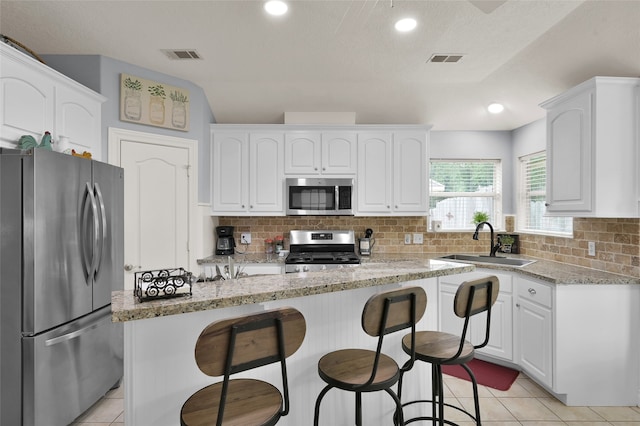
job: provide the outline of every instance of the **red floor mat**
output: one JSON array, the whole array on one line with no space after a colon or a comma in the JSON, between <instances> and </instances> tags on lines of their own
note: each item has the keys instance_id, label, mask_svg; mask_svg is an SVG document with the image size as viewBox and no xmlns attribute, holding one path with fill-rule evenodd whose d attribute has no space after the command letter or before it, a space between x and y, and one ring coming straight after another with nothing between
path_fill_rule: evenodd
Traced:
<instances>
[{"instance_id":1,"label":"red floor mat","mask_svg":"<svg viewBox=\"0 0 640 426\"><path fill-rule=\"evenodd\" d=\"M494 364L477 359L474 359L467 364L473 372L476 378L478 384L493 388L498 390L505 391L509 389L519 374L519 371L506 367ZM443 373L469 381L470 381L469 374L461 367L456 365L448 366L442 366Z\"/></svg>"}]
</instances>

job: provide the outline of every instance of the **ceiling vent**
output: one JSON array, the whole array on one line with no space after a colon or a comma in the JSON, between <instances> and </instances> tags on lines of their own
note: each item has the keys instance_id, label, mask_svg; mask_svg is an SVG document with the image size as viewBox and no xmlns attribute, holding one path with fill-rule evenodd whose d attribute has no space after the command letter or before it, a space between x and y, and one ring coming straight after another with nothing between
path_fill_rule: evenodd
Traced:
<instances>
[{"instance_id":1,"label":"ceiling vent","mask_svg":"<svg viewBox=\"0 0 640 426\"><path fill-rule=\"evenodd\" d=\"M463 55L457 54L435 54L431 56L427 62L440 63L454 63L459 61L462 59Z\"/></svg>"},{"instance_id":2,"label":"ceiling vent","mask_svg":"<svg viewBox=\"0 0 640 426\"><path fill-rule=\"evenodd\" d=\"M192 49L163 49L162 52L166 54L170 59L180 60L201 59L203 58L200 55L196 50Z\"/></svg>"}]
</instances>

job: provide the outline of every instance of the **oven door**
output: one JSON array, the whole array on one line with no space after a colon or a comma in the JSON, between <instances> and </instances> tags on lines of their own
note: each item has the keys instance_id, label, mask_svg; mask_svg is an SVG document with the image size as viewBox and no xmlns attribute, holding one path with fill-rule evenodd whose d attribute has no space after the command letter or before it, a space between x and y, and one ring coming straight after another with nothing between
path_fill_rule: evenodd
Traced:
<instances>
[{"instance_id":1,"label":"oven door","mask_svg":"<svg viewBox=\"0 0 640 426\"><path fill-rule=\"evenodd\" d=\"M287 207L286 215L353 215L353 179L336 179L308 178L301 179L289 178L286 181Z\"/></svg>"}]
</instances>

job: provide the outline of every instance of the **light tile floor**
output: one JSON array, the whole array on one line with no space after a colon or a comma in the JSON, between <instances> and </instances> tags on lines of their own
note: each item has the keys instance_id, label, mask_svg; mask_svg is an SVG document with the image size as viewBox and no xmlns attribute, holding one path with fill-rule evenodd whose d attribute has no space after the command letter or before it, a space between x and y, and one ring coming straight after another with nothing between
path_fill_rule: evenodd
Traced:
<instances>
[{"instance_id":1,"label":"light tile floor","mask_svg":"<svg viewBox=\"0 0 640 426\"><path fill-rule=\"evenodd\" d=\"M516 381L508 391L500 391L483 386L479 386L479 391L482 423L491 426L606 426L640 426L640 407L566 407L525 375L521 373ZM109 393L77 419L73 426L124 426L123 386ZM445 402L473 411L473 393L469 382L445 375L446 392ZM475 425L469 418L455 410L449 409L447 417L463 426Z\"/></svg>"}]
</instances>

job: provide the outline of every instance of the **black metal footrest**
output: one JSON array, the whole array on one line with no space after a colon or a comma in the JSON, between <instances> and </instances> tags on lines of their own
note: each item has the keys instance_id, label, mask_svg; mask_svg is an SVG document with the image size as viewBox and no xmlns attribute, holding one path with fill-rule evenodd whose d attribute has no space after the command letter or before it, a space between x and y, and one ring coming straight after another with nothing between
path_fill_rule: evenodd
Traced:
<instances>
[{"instance_id":1,"label":"black metal footrest","mask_svg":"<svg viewBox=\"0 0 640 426\"><path fill-rule=\"evenodd\" d=\"M433 421L435 420L439 422L440 420L439 418L435 418L431 416L419 416L421 417L416 417L405 420L403 424L406 425L419 421ZM476 417L469 412L461 408L450 404L443 401L443 405L457 410L467 415L474 421L478 424ZM438 404L438 401L428 400L415 400L402 404L403 408L410 405L418 403ZM454 422L449 420L443 419L443 423L453 426L460 426ZM480 426L480 424L477 425Z\"/></svg>"}]
</instances>

